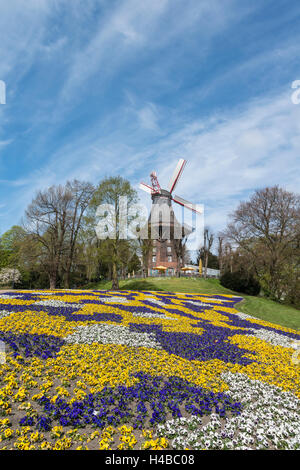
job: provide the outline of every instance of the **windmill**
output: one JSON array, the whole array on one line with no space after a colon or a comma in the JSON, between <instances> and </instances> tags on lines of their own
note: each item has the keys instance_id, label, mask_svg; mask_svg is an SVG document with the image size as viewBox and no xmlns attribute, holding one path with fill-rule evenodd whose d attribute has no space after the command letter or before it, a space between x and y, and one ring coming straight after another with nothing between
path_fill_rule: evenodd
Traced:
<instances>
[{"instance_id":1,"label":"windmill","mask_svg":"<svg viewBox=\"0 0 300 470\"><path fill-rule=\"evenodd\" d=\"M155 171L150 173L151 185L141 182L139 188L151 195L152 201L152 206L148 224L151 224L151 238L153 238L154 247L149 260L149 264L150 276L153 270L160 266L164 266L170 270L178 269L179 261L178 240L181 240L189 235L194 230L186 224L180 224L176 218L172 206L172 201L187 209L199 214L201 213L197 206L173 193L183 172L184 168L186 164L186 160L180 159L169 182L168 189L162 189L158 181L157 175ZM161 215L168 213L168 217Z\"/></svg>"}]
</instances>

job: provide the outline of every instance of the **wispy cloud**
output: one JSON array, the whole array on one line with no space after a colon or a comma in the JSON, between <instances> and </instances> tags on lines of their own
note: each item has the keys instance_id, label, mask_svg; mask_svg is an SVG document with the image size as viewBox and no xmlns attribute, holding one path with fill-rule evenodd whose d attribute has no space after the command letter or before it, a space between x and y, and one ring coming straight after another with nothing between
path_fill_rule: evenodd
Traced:
<instances>
[{"instance_id":1,"label":"wispy cloud","mask_svg":"<svg viewBox=\"0 0 300 470\"><path fill-rule=\"evenodd\" d=\"M96 180L110 174L121 174L134 180L140 173L140 179L146 179L150 169L157 169L161 185L166 187L178 158L182 157L187 159L188 163L176 191L180 195L194 202L205 204L207 223L221 230L229 211L237 204L239 199L247 197L252 191L258 188L279 183L291 191L297 191L299 187L299 152L300 108L291 103L289 93L285 93L275 97L268 97L256 100L241 109L236 109L227 114L215 115L204 121L193 121L180 130L160 139L155 145L146 145L142 152L137 148L120 143L107 142L103 145L100 138L98 142L94 133L89 136L91 140L79 139L61 149L48 165L41 170L35 170L27 182L30 197L34 187L38 188L52 183L65 181L66 177Z\"/></svg>"},{"instance_id":2,"label":"wispy cloud","mask_svg":"<svg viewBox=\"0 0 300 470\"><path fill-rule=\"evenodd\" d=\"M241 109L236 109L226 113L216 114L210 119L203 121L197 121L189 124L182 130L163 142L163 153L168 154L175 159L177 155L187 159L188 163L183 177L178 186L178 192L196 202L204 202L207 208L206 212L207 222L220 229L230 211L235 207L239 200L245 198L256 189L271 185L279 184L289 190L298 192L300 185L299 160L300 140L299 136L300 124L300 108L291 103L289 91L274 97L267 97L256 100ZM160 173L164 182L168 179L172 165L168 163L167 165L161 165Z\"/></svg>"},{"instance_id":3,"label":"wispy cloud","mask_svg":"<svg viewBox=\"0 0 300 470\"><path fill-rule=\"evenodd\" d=\"M178 158L183 157L189 161L176 192L187 199L205 204L207 222L217 230L225 225L227 213L256 188L277 183L293 191L298 190L300 106L292 105L290 98L292 80L300 79L297 55L300 34L293 23L300 17L300 5L296 2L287 9L282 1L251 4L234 0L144 0L59 0L12 0L1 5L0 78L7 81L7 105L0 107L0 202L6 205L2 219L8 227L20 217L37 189L75 178L90 180L95 183L105 176L120 174L136 184L156 168L162 185L166 186Z\"/></svg>"}]
</instances>

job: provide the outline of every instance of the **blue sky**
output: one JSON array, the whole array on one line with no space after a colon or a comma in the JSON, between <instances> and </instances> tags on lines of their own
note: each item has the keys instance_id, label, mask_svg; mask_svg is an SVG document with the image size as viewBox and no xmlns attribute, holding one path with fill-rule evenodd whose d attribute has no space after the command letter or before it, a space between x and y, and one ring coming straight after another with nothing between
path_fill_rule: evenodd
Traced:
<instances>
[{"instance_id":1,"label":"blue sky","mask_svg":"<svg viewBox=\"0 0 300 470\"><path fill-rule=\"evenodd\" d=\"M228 214L236 207L239 201L247 199L255 189L277 184L291 191L299 191L300 143L300 106L292 103L292 81L300 79L300 2L290 0L262 0L250 1L228 0L53 0L0 0L0 79L6 83L6 104L0 104L0 233L19 222L37 190L75 178L96 183L106 176L123 175L137 188L140 180L148 180L151 169L157 171L161 185L166 186L178 159L185 158L188 162L176 193L185 198L205 205L205 222L216 232L225 226Z\"/></svg>"}]
</instances>

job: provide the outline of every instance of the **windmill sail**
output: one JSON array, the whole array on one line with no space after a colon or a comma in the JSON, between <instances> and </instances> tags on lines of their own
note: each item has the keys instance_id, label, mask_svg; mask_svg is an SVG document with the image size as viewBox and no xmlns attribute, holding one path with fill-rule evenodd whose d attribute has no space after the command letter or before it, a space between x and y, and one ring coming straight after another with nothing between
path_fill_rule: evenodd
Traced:
<instances>
[{"instance_id":1,"label":"windmill sail","mask_svg":"<svg viewBox=\"0 0 300 470\"><path fill-rule=\"evenodd\" d=\"M176 195L171 199L178 204L199 214L202 214L203 210L202 207L196 204L194 204Z\"/></svg>"},{"instance_id":2,"label":"windmill sail","mask_svg":"<svg viewBox=\"0 0 300 470\"><path fill-rule=\"evenodd\" d=\"M150 186L142 182L142 183L139 184L139 188L150 194L154 193L153 192L153 187Z\"/></svg>"},{"instance_id":3,"label":"windmill sail","mask_svg":"<svg viewBox=\"0 0 300 470\"><path fill-rule=\"evenodd\" d=\"M186 164L186 160L182 159L180 159L176 167L172 177L169 183L168 188L169 192L172 193L176 186L183 171Z\"/></svg>"}]
</instances>

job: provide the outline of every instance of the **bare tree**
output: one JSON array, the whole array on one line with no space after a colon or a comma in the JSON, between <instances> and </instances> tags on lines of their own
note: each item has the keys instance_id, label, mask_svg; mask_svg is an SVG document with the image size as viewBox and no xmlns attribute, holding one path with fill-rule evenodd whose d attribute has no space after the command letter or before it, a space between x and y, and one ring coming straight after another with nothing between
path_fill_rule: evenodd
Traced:
<instances>
[{"instance_id":1,"label":"bare tree","mask_svg":"<svg viewBox=\"0 0 300 470\"><path fill-rule=\"evenodd\" d=\"M188 236L186 235L181 238L176 239L176 237L173 241L174 251L175 251L177 264L176 269L176 276L180 278L180 271L183 266L184 262L184 261L187 256L186 244Z\"/></svg>"},{"instance_id":2,"label":"bare tree","mask_svg":"<svg viewBox=\"0 0 300 470\"><path fill-rule=\"evenodd\" d=\"M300 197L295 194L275 186L255 191L249 202L241 202L238 207L231 215L231 219L225 232L227 240L235 245L242 256L247 254L247 259L261 281L263 286L270 296L277 300L282 297L283 291L281 279L284 265L289 264L294 265L295 261L296 247L300 237Z\"/></svg>"},{"instance_id":3,"label":"bare tree","mask_svg":"<svg viewBox=\"0 0 300 470\"><path fill-rule=\"evenodd\" d=\"M145 225L146 225L147 237L143 238L138 236L139 251L141 255L142 271L143 276L145 279L148 275L149 261L150 255L152 252L154 246L154 242L151 237L151 225L148 220Z\"/></svg>"},{"instance_id":4,"label":"bare tree","mask_svg":"<svg viewBox=\"0 0 300 470\"><path fill-rule=\"evenodd\" d=\"M89 183L82 183L76 180L72 182L67 182L65 186L61 185L53 186L43 191L39 191L25 212L24 228L34 241L38 242L40 249L39 258L45 269L48 275L50 287L52 289L56 288L60 273L65 273L66 277L66 285L69 286L69 278L74 258L75 248L78 233L81 226L83 214L89 202L93 189Z\"/></svg>"},{"instance_id":5,"label":"bare tree","mask_svg":"<svg viewBox=\"0 0 300 470\"><path fill-rule=\"evenodd\" d=\"M231 244L228 242L227 241L224 248L225 254L224 259L225 257L225 262L226 270L229 270L232 274L233 270L233 257L234 259L233 250Z\"/></svg>"},{"instance_id":6,"label":"bare tree","mask_svg":"<svg viewBox=\"0 0 300 470\"><path fill-rule=\"evenodd\" d=\"M145 239L138 238L138 242L139 240L141 254L142 268L143 277L146 278L148 275L149 261L150 253L152 252L153 246L153 242L151 238Z\"/></svg>"},{"instance_id":7,"label":"bare tree","mask_svg":"<svg viewBox=\"0 0 300 470\"><path fill-rule=\"evenodd\" d=\"M204 255L204 279L208 278L207 277L208 259L211 248L213 244L214 239L214 235L210 229L208 228L210 227L205 227L204 230L204 243L203 247Z\"/></svg>"},{"instance_id":8,"label":"bare tree","mask_svg":"<svg viewBox=\"0 0 300 470\"><path fill-rule=\"evenodd\" d=\"M220 234L218 236L218 257L220 273L222 274L223 270L223 263L224 251L223 253L224 247L223 248L224 240L224 235Z\"/></svg>"},{"instance_id":9,"label":"bare tree","mask_svg":"<svg viewBox=\"0 0 300 470\"><path fill-rule=\"evenodd\" d=\"M25 228L27 232L31 234L33 239L39 242L42 246L44 254L42 262L48 274L51 289L55 288L61 263L62 256L65 248L65 236L67 228L68 210L72 196L70 191L66 191L62 185L50 187L48 190L38 192L35 198L25 212Z\"/></svg>"},{"instance_id":10,"label":"bare tree","mask_svg":"<svg viewBox=\"0 0 300 470\"><path fill-rule=\"evenodd\" d=\"M83 216L89 204L94 193L95 189L90 183L75 180L71 182L67 182L66 187L66 192L68 192L72 195L68 209L67 233L66 247L63 266L65 287L70 288L70 275L75 254L76 244L80 228L82 228Z\"/></svg>"}]
</instances>

